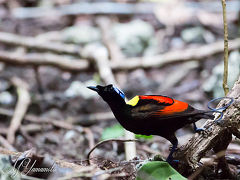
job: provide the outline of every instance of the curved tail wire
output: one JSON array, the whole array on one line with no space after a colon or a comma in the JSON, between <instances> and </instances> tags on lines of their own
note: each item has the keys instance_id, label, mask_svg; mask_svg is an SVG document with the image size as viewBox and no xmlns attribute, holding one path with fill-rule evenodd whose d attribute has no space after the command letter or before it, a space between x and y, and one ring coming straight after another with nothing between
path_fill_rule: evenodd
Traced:
<instances>
[{"instance_id":1,"label":"curved tail wire","mask_svg":"<svg viewBox=\"0 0 240 180\"><path fill-rule=\"evenodd\" d=\"M221 98L217 98L210 100L212 101L209 101L207 106L208 106L209 109L213 112L220 113L220 117L215 121L218 122L221 120L222 120L223 116L223 111L227 109L234 101L235 100L231 97L219 97ZM230 99L230 102L224 106L219 108L214 108L210 106L211 104L212 103L217 100L221 100L224 99Z\"/></svg>"}]
</instances>

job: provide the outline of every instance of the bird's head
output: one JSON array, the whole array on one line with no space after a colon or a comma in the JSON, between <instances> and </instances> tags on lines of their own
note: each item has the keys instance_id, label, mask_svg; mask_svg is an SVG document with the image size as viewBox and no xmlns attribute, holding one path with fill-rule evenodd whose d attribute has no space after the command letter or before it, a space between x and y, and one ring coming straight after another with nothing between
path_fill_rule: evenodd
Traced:
<instances>
[{"instance_id":1,"label":"bird's head","mask_svg":"<svg viewBox=\"0 0 240 180\"><path fill-rule=\"evenodd\" d=\"M97 92L106 102L117 101L121 101L125 99L125 95L121 90L116 87L114 87L111 83L110 85L104 86L96 85L98 86L89 86L88 88L92 90Z\"/></svg>"}]
</instances>

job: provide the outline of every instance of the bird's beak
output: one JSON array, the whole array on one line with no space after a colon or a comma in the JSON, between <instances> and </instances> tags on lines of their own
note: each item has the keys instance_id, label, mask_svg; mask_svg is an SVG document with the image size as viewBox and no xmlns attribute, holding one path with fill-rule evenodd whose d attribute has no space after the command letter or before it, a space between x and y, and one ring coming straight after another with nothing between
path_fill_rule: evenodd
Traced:
<instances>
[{"instance_id":1,"label":"bird's beak","mask_svg":"<svg viewBox=\"0 0 240 180\"><path fill-rule=\"evenodd\" d=\"M100 90L95 86L90 86L86 87L94 91L98 92Z\"/></svg>"}]
</instances>

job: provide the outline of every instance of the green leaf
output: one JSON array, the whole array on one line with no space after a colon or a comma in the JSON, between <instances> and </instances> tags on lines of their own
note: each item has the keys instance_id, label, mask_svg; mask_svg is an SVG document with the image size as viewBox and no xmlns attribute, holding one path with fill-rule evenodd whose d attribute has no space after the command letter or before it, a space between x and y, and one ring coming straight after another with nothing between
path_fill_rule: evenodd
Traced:
<instances>
[{"instance_id":1,"label":"green leaf","mask_svg":"<svg viewBox=\"0 0 240 180\"><path fill-rule=\"evenodd\" d=\"M137 177L136 180L188 180L180 174L166 162L164 161L149 161L140 168L137 173Z\"/></svg>"},{"instance_id":2,"label":"green leaf","mask_svg":"<svg viewBox=\"0 0 240 180\"><path fill-rule=\"evenodd\" d=\"M120 124L116 124L116 125L106 128L104 130L102 134L102 135L101 139L104 140L108 139L115 138L123 137L124 135L124 129Z\"/></svg>"},{"instance_id":3,"label":"green leaf","mask_svg":"<svg viewBox=\"0 0 240 180\"><path fill-rule=\"evenodd\" d=\"M135 138L141 139L145 139L148 140L153 138L153 136L152 135L146 136L148 135L143 135L137 134L136 133Z\"/></svg>"}]
</instances>

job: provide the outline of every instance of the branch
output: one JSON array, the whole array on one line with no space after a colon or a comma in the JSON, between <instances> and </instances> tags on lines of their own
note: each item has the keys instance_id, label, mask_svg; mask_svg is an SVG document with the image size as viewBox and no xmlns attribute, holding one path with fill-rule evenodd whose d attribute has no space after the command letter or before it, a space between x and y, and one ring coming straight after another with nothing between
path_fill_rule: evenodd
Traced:
<instances>
[{"instance_id":1,"label":"branch","mask_svg":"<svg viewBox=\"0 0 240 180\"><path fill-rule=\"evenodd\" d=\"M5 32L0 32L0 42L3 43L16 46L21 46L29 49L33 49L41 51L49 51L60 54L69 54L79 56L80 48L79 46L75 45L66 44L53 42L47 41L43 41L39 39L34 37L24 36L14 34Z\"/></svg>"},{"instance_id":2,"label":"branch","mask_svg":"<svg viewBox=\"0 0 240 180\"><path fill-rule=\"evenodd\" d=\"M31 101L29 92L28 91L28 86L25 82L18 78L13 78L12 81L15 86L16 86L18 94L18 100L15 109L8 131L7 135L7 139L11 145L12 144L13 144L15 140L15 134L19 127L20 127L21 123Z\"/></svg>"},{"instance_id":3,"label":"branch","mask_svg":"<svg viewBox=\"0 0 240 180\"><path fill-rule=\"evenodd\" d=\"M225 97L229 91L228 84L227 85L228 79L228 29L227 25L226 10L226 1L224 0L222 0L223 16L224 32L224 66L223 83L223 88L225 93Z\"/></svg>"},{"instance_id":4,"label":"branch","mask_svg":"<svg viewBox=\"0 0 240 180\"><path fill-rule=\"evenodd\" d=\"M68 5L63 5L58 7L52 8L41 7L33 8L15 8L13 11L12 15L16 18L28 18L49 17L53 16L56 17L70 15L79 15L83 14L87 15L94 14L100 15L98 14L106 14L104 15L111 14L125 15L142 14L153 14L153 10L155 6L155 4L149 3L125 3L103 2L96 2L94 3L76 3Z\"/></svg>"},{"instance_id":5,"label":"branch","mask_svg":"<svg viewBox=\"0 0 240 180\"><path fill-rule=\"evenodd\" d=\"M161 67L165 65L178 62L182 62L198 60L205 60L209 57L223 52L222 41L219 41L214 43L206 45L201 46L197 48L189 48L185 50L177 51L171 51L167 53L159 55L148 57L139 58L137 57L133 58L121 59L116 59L116 61L108 62L113 72L114 71L129 70L133 70L138 68L142 68ZM66 71L75 72L87 71L90 67L90 63L87 61L92 61L92 57L91 53L86 55L85 54L86 59L70 59L62 56L45 53L44 54L40 53L36 53L26 54L26 55L4 51L0 51L0 62L3 62L7 64L18 65L22 65L22 66L26 65L37 66L43 65L56 67ZM240 38L229 41L229 52L240 48ZM83 53L84 50L80 52Z\"/></svg>"},{"instance_id":6,"label":"branch","mask_svg":"<svg viewBox=\"0 0 240 180\"><path fill-rule=\"evenodd\" d=\"M24 19L28 18L51 17L51 16L58 17L69 15L107 15L111 14L120 15L124 15L147 14L153 14L156 7L160 3L128 3L106 2L93 2L89 3L76 3L68 5L62 5L57 7L53 7L47 8L47 7L21 8L17 8L13 9L12 14L15 18L20 18ZM202 2L192 2L186 1L188 2L183 2L184 6L191 7L195 11L201 9L211 12L219 12L219 5L216 1L210 2L212 1ZM239 5L237 0L229 2L231 7L230 11L236 13L239 9ZM164 6L163 2L160 6Z\"/></svg>"},{"instance_id":7,"label":"branch","mask_svg":"<svg viewBox=\"0 0 240 180\"><path fill-rule=\"evenodd\" d=\"M168 64L179 62L193 61L196 60L205 60L209 57L223 52L222 44L222 40L217 42L205 45L195 48L190 48L183 50L175 51L171 51L167 53L150 57L136 58L129 58L125 60L115 62L111 64L112 69L115 70L131 70L139 68L149 68L153 67L158 68ZM237 39L229 41L229 51L235 50L240 48L240 38L237 38Z\"/></svg>"},{"instance_id":8,"label":"branch","mask_svg":"<svg viewBox=\"0 0 240 180\"><path fill-rule=\"evenodd\" d=\"M97 23L101 30L102 34L102 39L103 43L106 47L108 50L111 61L114 61L124 59L124 55L122 53L120 48L117 44L111 31L109 30L111 27L112 21L105 17L101 17L97 19Z\"/></svg>"},{"instance_id":9,"label":"branch","mask_svg":"<svg viewBox=\"0 0 240 180\"><path fill-rule=\"evenodd\" d=\"M232 132L235 132L236 128L240 128L240 113L239 115L240 108L239 104L240 86L240 76L238 80L235 84L233 88L228 95L228 97L232 97L235 101L224 113L223 120L221 120L221 125L218 124L211 120L207 122L204 127L206 130L201 134L197 134L190 139L188 143L181 148L176 154L176 158L181 160L185 164L179 170L188 174L194 171L200 167L199 163L198 163L201 158L208 152L212 149L216 151L222 150L227 147L230 142L231 142ZM225 102L223 99L218 106L221 107Z\"/></svg>"},{"instance_id":10,"label":"branch","mask_svg":"<svg viewBox=\"0 0 240 180\"><path fill-rule=\"evenodd\" d=\"M25 66L27 65L34 66L38 66L42 65L51 66L59 68L63 70L75 72L84 71L88 69L89 65L90 64L86 61L78 59L72 60L72 59L57 55L50 54L48 53L40 53L42 54L37 53L25 54L27 55L22 54L4 51L0 51L0 62L3 62L9 64L21 66Z\"/></svg>"}]
</instances>

